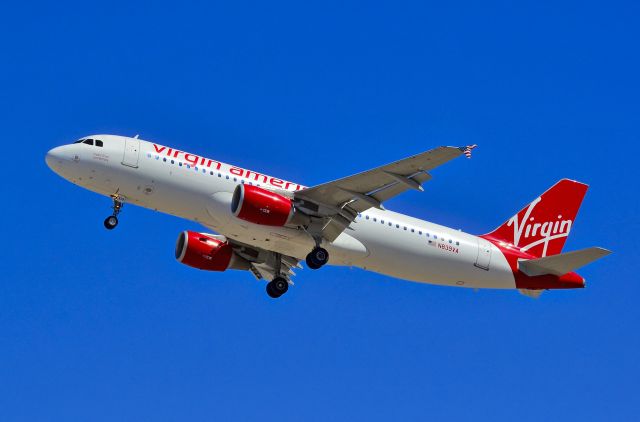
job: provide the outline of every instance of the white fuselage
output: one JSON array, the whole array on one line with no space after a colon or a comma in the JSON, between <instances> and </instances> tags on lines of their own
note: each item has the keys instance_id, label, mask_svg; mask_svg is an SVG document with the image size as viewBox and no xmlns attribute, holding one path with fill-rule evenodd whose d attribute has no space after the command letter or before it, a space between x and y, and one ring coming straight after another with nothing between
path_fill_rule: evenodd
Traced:
<instances>
[{"instance_id":1,"label":"white fuselage","mask_svg":"<svg viewBox=\"0 0 640 422\"><path fill-rule=\"evenodd\" d=\"M107 196L119 194L126 202L195 221L231 239L294 257L302 260L314 245L313 239L305 231L295 228L257 225L235 218L230 210L231 197L236 186L241 183L252 184L272 189L294 192L303 186L223 163L137 139L111 135L96 135L88 138L99 139L104 142L102 147L77 143L55 148L47 156L47 163L56 173L78 185ZM480 237L401 214L372 208L360 214L354 223L333 242L323 245L330 253L330 264L356 267L407 280L436 284L477 288L516 288L513 273L501 251L494 245Z\"/></svg>"}]
</instances>

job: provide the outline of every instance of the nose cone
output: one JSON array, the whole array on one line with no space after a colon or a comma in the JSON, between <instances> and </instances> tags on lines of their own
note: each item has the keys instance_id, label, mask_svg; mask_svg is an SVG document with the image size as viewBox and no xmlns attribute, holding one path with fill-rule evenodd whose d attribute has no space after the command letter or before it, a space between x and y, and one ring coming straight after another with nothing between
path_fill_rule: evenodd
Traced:
<instances>
[{"instance_id":1,"label":"nose cone","mask_svg":"<svg viewBox=\"0 0 640 422\"><path fill-rule=\"evenodd\" d=\"M50 169L57 173L59 173L63 165L66 160L64 153L64 147L56 147L47 152L45 159L46 163Z\"/></svg>"}]
</instances>

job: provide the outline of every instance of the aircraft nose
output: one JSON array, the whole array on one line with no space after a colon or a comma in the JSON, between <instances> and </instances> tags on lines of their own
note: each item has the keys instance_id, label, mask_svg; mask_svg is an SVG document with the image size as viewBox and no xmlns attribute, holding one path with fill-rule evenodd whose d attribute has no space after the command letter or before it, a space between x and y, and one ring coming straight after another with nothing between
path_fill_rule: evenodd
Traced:
<instances>
[{"instance_id":1,"label":"aircraft nose","mask_svg":"<svg viewBox=\"0 0 640 422\"><path fill-rule=\"evenodd\" d=\"M63 151L63 147L56 147L47 152L45 159L46 163L50 169L54 171L54 172L58 170L63 163L64 158Z\"/></svg>"}]
</instances>

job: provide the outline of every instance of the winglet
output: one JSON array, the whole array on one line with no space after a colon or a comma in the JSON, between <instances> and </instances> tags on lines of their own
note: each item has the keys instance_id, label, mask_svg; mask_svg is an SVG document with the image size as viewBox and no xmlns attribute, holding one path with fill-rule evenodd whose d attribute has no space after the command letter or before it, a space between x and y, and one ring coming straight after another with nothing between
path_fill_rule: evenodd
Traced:
<instances>
[{"instance_id":1,"label":"winglet","mask_svg":"<svg viewBox=\"0 0 640 422\"><path fill-rule=\"evenodd\" d=\"M472 144L474 145L462 146L457 148L464 153L467 158L471 158L471 154L473 149L477 147L477 144Z\"/></svg>"}]
</instances>

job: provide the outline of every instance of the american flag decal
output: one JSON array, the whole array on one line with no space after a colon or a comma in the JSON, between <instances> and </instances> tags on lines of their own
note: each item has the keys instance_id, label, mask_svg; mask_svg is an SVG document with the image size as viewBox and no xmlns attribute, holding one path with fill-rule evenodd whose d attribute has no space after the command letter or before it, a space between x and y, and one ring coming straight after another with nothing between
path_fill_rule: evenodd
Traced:
<instances>
[{"instance_id":1,"label":"american flag decal","mask_svg":"<svg viewBox=\"0 0 640 422\"><path fill-rule=\"evenodd\" d=\"M478 146L475 144L472 145L459 147L459 148L464 154L467 158L471 158L471 151Z\"/></svg>"}]
</instances>

